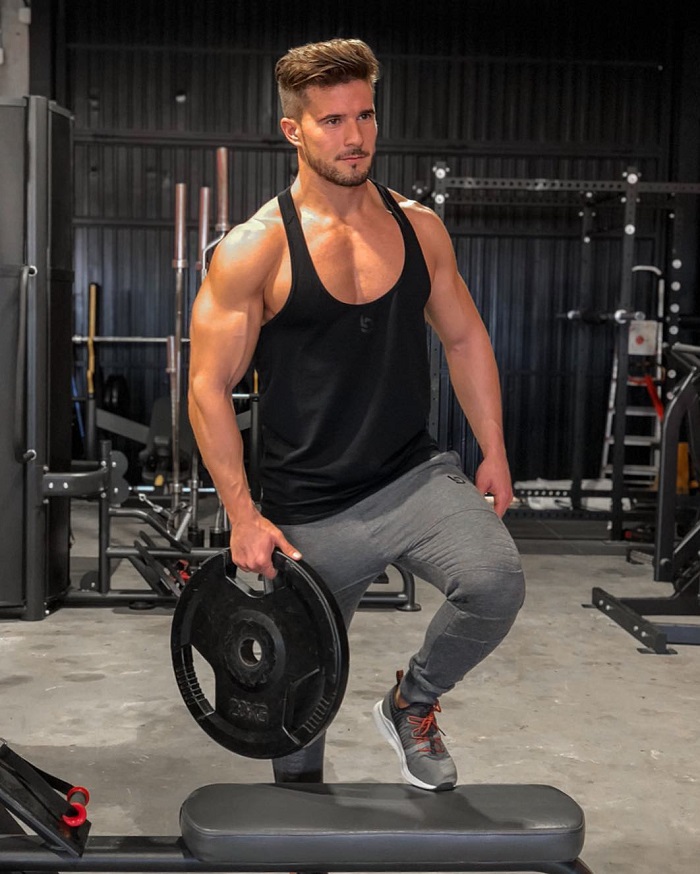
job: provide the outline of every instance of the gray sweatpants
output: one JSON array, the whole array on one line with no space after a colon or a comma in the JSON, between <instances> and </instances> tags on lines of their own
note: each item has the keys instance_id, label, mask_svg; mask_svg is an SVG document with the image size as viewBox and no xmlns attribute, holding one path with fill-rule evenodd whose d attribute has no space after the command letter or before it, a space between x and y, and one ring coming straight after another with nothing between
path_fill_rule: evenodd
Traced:
<instances>
[{"instance_id":1,"label":"gray sweatpants","mask_svg":"<svg viewBox=\"0 0 700 874\"><path fill-rule=\"evenodd\" d=\"M371 496L330 518L305 524L279 526L289 541L302 552L304 559L320 574L337 600L348 627L366 589L387 566L395 563L438 588L446 597L429 624L420 650L411 658L401 685L401 693L408 702L433 703L498 646L510 629L524 600L524 580L518 552L505 526L460 469L457 453L445 453L428 460ZM276 781L322 782L324 740L322 736L300 752L272 761Z\"/></svg>"}]
</instances>

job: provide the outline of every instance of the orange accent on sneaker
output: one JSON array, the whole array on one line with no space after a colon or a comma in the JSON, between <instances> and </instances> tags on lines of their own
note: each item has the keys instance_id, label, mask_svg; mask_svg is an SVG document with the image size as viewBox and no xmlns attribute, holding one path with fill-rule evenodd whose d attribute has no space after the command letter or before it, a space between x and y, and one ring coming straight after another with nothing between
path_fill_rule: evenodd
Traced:
<instances>
[{"instance_id":1,"label":"orange accent on sneaker","mask_svg":"<svg viewBox=\"0 0 700 874\"><path fill-rule=\"evenodd\" d=\"M412 736L418 740L423 739L428 741L427 746L421 748L419 752L432 752L440 754L446 751L443 743L439 736L445 733L438 727L435 714L442 711L439 702L437 700L424 717L420 717L409 715L406 720L417 727L412 732Z\"/></svg>"}]
</instances>

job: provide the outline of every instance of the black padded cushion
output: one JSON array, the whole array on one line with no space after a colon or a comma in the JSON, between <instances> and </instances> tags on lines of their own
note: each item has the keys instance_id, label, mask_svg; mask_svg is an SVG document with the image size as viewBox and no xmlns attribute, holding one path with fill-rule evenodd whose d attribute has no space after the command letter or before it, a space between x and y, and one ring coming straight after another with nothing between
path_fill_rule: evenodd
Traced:
<instances>
[{"instance_id":1,"label":"black padded cushion","mask_svg":"<svg viewBox=\"0 0 700 874\"><path fill-rule=\"evenodd\" d=\"M558 789L541 785L467 785L436 794L402 784L216 784L199 788L185 800L179 817L183 838L191 854L200 860L214 862L255 863L256 867L287 865L291 871L324 866L343 871L362 865L396 866L396 870L438 870L439 866L491 863L565 862L578 858L584 839L584 814L576 802Z\"/></svg>"}]
</instances>

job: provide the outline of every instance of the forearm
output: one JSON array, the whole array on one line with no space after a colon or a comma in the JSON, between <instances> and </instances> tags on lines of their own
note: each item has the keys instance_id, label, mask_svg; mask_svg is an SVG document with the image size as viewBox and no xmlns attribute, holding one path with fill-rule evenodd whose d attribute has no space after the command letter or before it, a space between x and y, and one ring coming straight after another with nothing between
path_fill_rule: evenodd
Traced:
<instances>
[{"instance_id":1,"label":"forearm","mask_svg":"<svg viewBox=\"0 0 700 874\"><path fill-rule=\"evenodd\" d=\"M190 418L200 453L213 481L222 502L232 523L256 511L251 497L245 469L243 443L229 391L218 391L206 386L191 385L189 395Z\"/></svg>"},{"instance_id":2,"label":"forearm","mask_svg":"<svg viewBox=\"0 0 700 874\"><path fill-rule=\"evenodd\" d=\"M453 390L484 456L505 454L500 383L497 365L488 336L484 331L466 342L446 349L446 356Z\"/></svg>"}]
</instances>

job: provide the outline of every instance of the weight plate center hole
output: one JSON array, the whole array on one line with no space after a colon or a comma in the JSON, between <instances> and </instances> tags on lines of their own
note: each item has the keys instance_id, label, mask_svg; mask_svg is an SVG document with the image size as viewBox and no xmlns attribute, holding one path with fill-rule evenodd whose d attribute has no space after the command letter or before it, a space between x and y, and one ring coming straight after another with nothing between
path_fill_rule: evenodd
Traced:
<instances>
[{"instance_id":1,"label":"weight plate center hole","mask_svg":"<svg viewBox=\"0 0 700 874\"><path fill-rule=\"evenodd\" d=\"M242 640L239 647L239 657L244 664L250 667L257 667L261 662L263 655L263 651L261 643L255 638L250 637Z\"/></svg>"}]
</instances>

